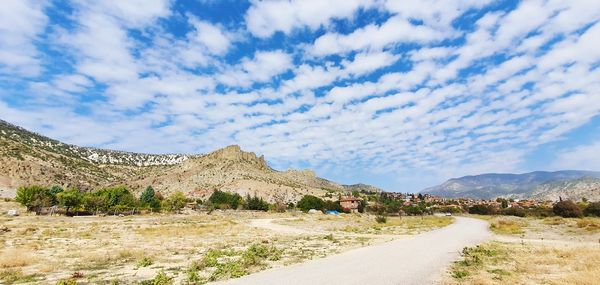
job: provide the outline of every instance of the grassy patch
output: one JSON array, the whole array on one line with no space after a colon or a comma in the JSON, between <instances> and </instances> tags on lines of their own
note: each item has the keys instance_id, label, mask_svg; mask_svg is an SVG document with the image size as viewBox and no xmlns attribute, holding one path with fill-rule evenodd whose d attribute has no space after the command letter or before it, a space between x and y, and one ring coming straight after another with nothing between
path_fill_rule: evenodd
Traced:
<instances>
[{"instance_id":1,"label":"grassy patch","mask_svg":"<svg viewBox=\"0 0 600 285\"><path fill-rule=\"evenodd\" d=\"M475 247L465 248L462 253L462 258L451 266L448 277L443 284L572 284L576 285L591 284L597 284L597 279L600 274L600 268L596 265L600 263L600 248L594 247L550 247L546 245L491 242Z\"/></svg>"},{"instance_id":2,"label":"grassy patch","mask_svg":"<svg viewBox=\"0 0 600 285\"><path fill-rule=\"evenodd\" d=\"M35 282L40 276L37 274L25 274L19 269L8 269L4 270L0 270L0 278L1 284L11 284L20 283Z\"/></svg>"},{"instance_id":3,"label":"grassy patch","mask_svg":"<svg viewBox=\"0 0 600 285\"><path fill-rule=\"evenodd\" d=\"M582 228L588 231L596 231L600 230L600 219L596 218L585 218L578 220L576 223L577 227Z\"/></svg>"},{"instance_id":4,"label":"grassy patch","mask_svg":"<svg viewBox=\"0 0 600 285\"><path fill-rule=\"evenodd\" d=\"M494 220L490 222L490 228L494 233L501 234L520 234L524 233L524 228L528 224L524 220L504 219L497 219L499 220Z\"/></svg>"}]
</instances>

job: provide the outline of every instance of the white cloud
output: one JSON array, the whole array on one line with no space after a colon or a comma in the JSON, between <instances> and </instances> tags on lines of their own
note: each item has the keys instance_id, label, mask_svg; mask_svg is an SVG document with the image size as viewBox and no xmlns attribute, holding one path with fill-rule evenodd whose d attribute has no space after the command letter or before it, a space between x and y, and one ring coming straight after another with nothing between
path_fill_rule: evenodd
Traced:
<instances>
[{"instance_id":1,"label":"white cloud","mask_svg":"<svg viewBox=\"0 0 600 285\"><path fill-rule=\"evenodd\" d=\"M344 60L342 64L344 67L344 71L351 74L355 76L360 76L371 72L386 66L393 65L400 57L389 52L377 52L375 53L363 53L355 55L353 61Z\"/></svg>"},{"instance_id":2,"label":"white cloud","mask_svg":"<svg viewBox=\"0 0 600 285\"><path fill-rule=\"evenodd\" d=\"M282 51L262 51L254 54L253 59L244 58L239 65L234 66L231 70L227 70L217 78L222 82L231 86L242 86L246 87L255 82L265 82L284 72L292 67L292 59L290 55Z\"/></svg>"},{"instance_id":3,"label":"white cloud","mask_svg":"<svg viewBox=\"0 0 600 285\"><path fill-rule=\"evenodd\" d=\"M313 46L309 47L309 52L317 56L322 56L332 54L346 53L355 50L361 50L376 51L394 44L401 43L426 43L440 41L446 37L450 36L450 34L432 29L423 25L413 25L406 19L395 16L380 25L371 24L362 28L358 29L347 35L336 33L328 33L316 39Z\"/></svg>"},{"instance_id":4,"label":"white cloud","mask_svg":"<svg viewBox=\"0 0 600 285\"><path fill-rule=\"evenodd\" d=\"M214 54L221 55L226 53L230 47L231 43L230 38L222 29L208 22L198 20L192 17L189 22L194 26L195 32L193 35L187 35L191 38L190 40L195 43L200 44L207 48L210 52Z\"/></svg>"},{"instance_id":5,"label":"white cloud","mask_svg":"<svg viewBox=\"0 0 600 285\"><path fill-rule=\"evenodd\" d=\"M562 169L585 170L600 171L600 160L597 158L600 157L600 142L596 142L588 145L584 145L576 147L570 150L563 151L558 153L552 165L553 169Z\"/></svg>"},{"instance_id":6,"label":"white cloud","mask_svg":"<svg viewBox=\"0 0 600 285\"><path fill-rule=\"evenodd\" d=\"M45 4L37 1L19 0L5 0L0 6L0 73L27 76L37 76L41 71L41 66L40 54L35 46L35 42L43 33L48 21L48 17L44 13Z\"/></svg>"},{"instance_id":7,"label":"white cloud","mask_svg":"<svg viewBox=\"0 0 600 285\"><path fill-rule=\"evenodd\" d=\"M296 28L308 27L314 30L323 25L327 25L331 19L335 18L340 19L351 17L359 9L365 9L374 5L376 1L368 0L335 0L331 1L309 0L275 1L262 1L254 0L245 17L248 30L255 36L263 38L271 36L275 32L280 31L286 34L290 33Z\"/></svg>"}]
</instances>

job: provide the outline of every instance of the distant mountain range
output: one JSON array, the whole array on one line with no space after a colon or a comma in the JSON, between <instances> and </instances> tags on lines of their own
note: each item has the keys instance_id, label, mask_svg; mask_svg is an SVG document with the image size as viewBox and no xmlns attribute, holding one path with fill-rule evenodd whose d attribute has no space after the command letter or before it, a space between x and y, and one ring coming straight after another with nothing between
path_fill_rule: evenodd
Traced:
<instances>
[{"instance_id":1,"label":"distant mountain range","mask_svg":"<svg viewBox=\"0 0 600 285\"><path fill-rule=\"evenodd\" d=\"M424 189L420 193L427 193L444 197L454 198L463 197L485 199L491 199L499 197L518 198L532 198L544 200L558 200L559 196L565 199L570 199L579 200L583 198L591 200L600 200L600 172L590 171L565 170L552 172L539 171L521 174L484 174L450 179L440 185Z\"/></svg>"},{"instance_id":2,"label":"distant mountain range","mask_svg":"<svg viewBox=\"0 0 600 285\"><path fill-rule=\"evenodd\" d=\"M70 145L34 133L4 121L0 120L0 197L14 197L16 187L32 185L74 187L86 191L123 184L137 193L148 186L152 186L164 195L180 190L190 197L205 198L217 189L242 194L258 195L272 202L276 199L294 203L306 194L310 194L323 197L331 192L348 193L354 190L377 191L382 190L373 186L361 184L351 185L343 185L318 177L310 170L296 170L278 171L271 168L263 157L251 152L243 151L237 144L206 154L190 155L174 154L156 155L107 150Z\"/></svg>"}]
</instances>

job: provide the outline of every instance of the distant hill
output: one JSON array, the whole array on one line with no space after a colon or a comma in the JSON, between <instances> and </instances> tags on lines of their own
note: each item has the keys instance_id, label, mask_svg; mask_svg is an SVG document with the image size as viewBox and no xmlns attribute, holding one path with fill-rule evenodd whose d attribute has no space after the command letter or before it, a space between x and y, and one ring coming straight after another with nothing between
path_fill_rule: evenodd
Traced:
<instances>
[{"instance_id":1,"label":"distant hill","mask_svg":"<svg viewBox=\"0 0 600 285\"><path fill-rule=\"evenodd\" d=\"M600 193L594 188L600 175L600 172L589 171L566 170L551 172L539 171L521 174L484 174L451 179L440 185L425 189L419 192L452 198L465 197L485 199L492 199L498 197L535 198L557 200L560 192L563 198L579 198L583 197L596 200L600 199Z\"/></svg>"},{"instance_id":2,"label":"distant hill","mask_svg":"<svg viewBox=\"0 0 600 285\"><path fill-rule=\"evenodd\" d=\"M0 120L0 197L14 197L16 187L34 185L73 187L87 191L109 186L124 185L137 192L150 185L164 195L180 190L190 197L205 198L216 189L259 196L271 201L277 199L292 203L298 200L305 194L323 196L330 191L347 192L347 187L316 176L312 170L298 170L278 171L271 168L263 157L250 152L244 152L239 146L233 145L204 155L190 155L172 154L160 155L124 152L82 147L66 144L34 133ZM363 185L365 189L373 186Z\"/></svg>"}]
</instances>

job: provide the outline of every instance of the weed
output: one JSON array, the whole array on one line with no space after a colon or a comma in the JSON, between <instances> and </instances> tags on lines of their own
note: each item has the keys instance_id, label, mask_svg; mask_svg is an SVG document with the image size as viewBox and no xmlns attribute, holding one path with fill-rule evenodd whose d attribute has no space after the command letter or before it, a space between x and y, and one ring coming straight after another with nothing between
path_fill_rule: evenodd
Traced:
<instances>
[{"instance_id":1,"label":"weed","mask_svg":"<svg viewBox=\"0 0 600 285\"><path fill-rule=\"evenodd\" d=\"M34 274L30 275L25 275L21 270L17 269L9 269L1 271L0 272L0 282L6 282L1 284L7 284L22 283L33 282L37 280L38 275Z\"/></svg>"},{"instance_id":2,"label":"weed","mask_svg":"<svg viewBox=\"0 0 600 285\"><path fill-rule=\"evenodd\" d=\"M151 258L144 256L137 262L137 266L138 268L142 267L146 267L151 265L153 264L153 260Z\"/></svg>"},{"instance_id":3,"label":"weed","mask_svg":"<svg viewBox=\"0 0 600 285\"><path fill-rule=\"evenodd\" d=\"M154 278L150 280L146 280L139 283L141 285L168 285L173 284L173 282L172 278L168 276L165 272L161 270L157 274Z\"/></svg>"}]
</instances>

